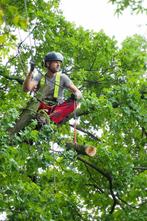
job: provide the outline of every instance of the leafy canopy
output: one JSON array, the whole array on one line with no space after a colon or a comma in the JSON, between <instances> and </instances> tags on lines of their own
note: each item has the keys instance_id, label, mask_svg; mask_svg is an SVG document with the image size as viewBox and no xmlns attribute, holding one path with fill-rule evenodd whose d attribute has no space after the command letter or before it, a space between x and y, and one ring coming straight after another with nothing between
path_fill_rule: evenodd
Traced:
<instances>
[{"instance_id":1,"label":"leafy canopy","mask_svg":"<svg viewBox=\"0 0 147 221\"><path fill-rule=\"evenodd\" d=\"M60 2L56 0L45 1L41 0L27 1L25 6L22 1L1 0L0 21L2 33L0 40L2 61L0 68L1 128L0 135L1 139L1 169L0 173L1 177L1 197L0 204L1 212L6 212L8 220L53 220L57 221L66 220L93 220L111 220L144 221L146 216L145 199L146 175L146 163L145 154L147 129L146 124L146 83L145 79L147 40L141 36L135 35L126 39L119 49L115 39L108 36L103 32L96 32L85 30L81 27L77 28L71 23L66 21L58 6ZM32 57L42 72L46 72L40 63L47 52L52 50L59 51L64 54L65 60L63 70L82 91L84 97L79 112L79 120L77 140L79 144L91 145L97 148L97 153L95 157L80 156L73 150L66 150L66 143L73 140L72 121L58 127L53 124L44 126L40 132L36 127L37 121L33 120L29 125L11 140L7 129L12 128L30 98L27 94L22 91L22 83L28 68L28 62Z\"/></svg>"}]
</instances>

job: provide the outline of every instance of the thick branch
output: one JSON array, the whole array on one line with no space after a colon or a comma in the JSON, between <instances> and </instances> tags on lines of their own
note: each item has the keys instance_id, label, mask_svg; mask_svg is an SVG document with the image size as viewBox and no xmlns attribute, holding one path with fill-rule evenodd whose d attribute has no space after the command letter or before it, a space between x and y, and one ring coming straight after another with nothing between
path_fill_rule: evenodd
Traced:
<instances>
[{"instance_id":1,"label":"thick branch","mask_svg":"<svg viewBox=\"0 0 147 221\"><path fill-rule=\"evenodd\" d=\"M87 171L90 177L90 180L94 182L93 184L87 184L87 185L95 187L99 193L104 193L104 192L97 184L97 182L92 175L90 171L88 166L85 164Z\"/></svg>"},{"instance_id":2,"label":"thick branch","mask_svg":"<svg viewBox=\"0 0 147 221\"><path fill-rule=\"evenodd\" d=\"M118 201L113 191L112 179L109 179L109 187L111 195L113 199L113 202L110 212L111 215L114 211L115 209L116 204L117 206Z\"/></svg>"},{"instance_id":3,"label":"thick branch","mask_svg":"<svg viewBox=\"0 0 147 221\"><path fill-rule=\"evenodd\" d=\"M136 207L131 205L120 197L119 196L117 193L117 197L121 202L134 209L138 209Z\"/></svg>"},{"instance_id":4,"label":"thick branch","mask_svg":"<svg viewBox=\"0 0 147 221\"><path fill-rule=\"evenodd\" d=\"M102 175L108 180L109 184L110 193L113 199L113 202L110 212L111 215L113 213L116 205L117 205L118 201L113 191L112 178L112 176L108 173L104 171L100 168L99 168L95 165L86 160L79 156L77 158L84 163L94 169L99 173Z\"/></svg>"},{"instance_id":5,"label":"thick branch","mask_svg":"<svg viewBox=\"0 0 147 221\"><path fill-rule=\"evenodd\" d=\"M77 159L81 161L87 165L94 169L99 173L109 180L112 180L112 178L110 174L104 171L100 168L86 160L80 156L77 156Z\"/></svg>"},{"instance_id":6,"label":"thick branch","mask_svg":"<svg viewBox=\"0 0 147 221\"><path fill-rule=\"evenodd\" d=\"M77 152L79 154L91 156L95 156L96 152L96 148L95 147L82 145L71 143L67 143L66 146L67 149L75 149Z\"/></svg>"},{"instance_id":7,"label":"thick branch","mask_svg":"<svg viewBox=\"0 0 147 221\"><path fill-rule=\"evenodd\" d=\"M44 87L39 89L39 90L36 96L29 101L27 105L26 109L24 109L19 118L16 122L15 126L14 127L9 129L9 132L12 137L15 133L17 133L30 123L30 122L35 116L38 110L40 103L40 101L44 99L48 94L49 93L49 89L48 86L46 86Z\"/></svg>"}]
</instances>

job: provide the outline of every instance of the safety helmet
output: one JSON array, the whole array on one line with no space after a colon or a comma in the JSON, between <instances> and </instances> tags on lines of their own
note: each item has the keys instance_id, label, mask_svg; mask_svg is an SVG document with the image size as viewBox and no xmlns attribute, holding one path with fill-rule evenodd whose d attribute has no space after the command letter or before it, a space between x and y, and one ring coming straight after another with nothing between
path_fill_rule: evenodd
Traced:
<instances>
[{"instance_id":1,"label":"safety helmet","mask_svg":"<svg viewBox=\"0 0 147 221\"><path fill-rule=\"evenodd\" d=\"M63 62L63 58L62 54L61 54L58 52L49 52L44 58L44 63L46 64L47 61L58 61Z\"/></svg>"}]
</instances>

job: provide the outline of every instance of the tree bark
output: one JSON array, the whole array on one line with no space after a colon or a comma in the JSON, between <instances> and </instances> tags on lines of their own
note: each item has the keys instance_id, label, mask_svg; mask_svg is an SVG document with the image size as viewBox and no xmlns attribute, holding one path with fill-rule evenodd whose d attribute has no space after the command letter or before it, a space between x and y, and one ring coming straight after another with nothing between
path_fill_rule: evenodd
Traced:
<instances>
[{"instance_id":1,"label":"tree bark","mask_svg":"<svg viewBox=\"0 0 147 221\"><path fill-rule=\"evenodd\" d=\"M96 152L96 148L92 146L88 146L82 145L71 143L67 143L66 146L67 149L75 149L78 154L86 155L91 156L95 156Z\"/></svg>"},{"instance_id":2,"label":"tree bark","mask_svg":"<svg viewBox=\"0 0 147 221\"><path fill-rule=\"evenodd\" d=\"M39 89L39 90L35 97L34 97L28 102L27 106L22 112L19 118L16 122L13 128L8 129L10 136L12 136L17 133L21 130L26 127L35 116L39 107L40 103L40 101L44 99L48 94L49 93L49 89L48 86L46 86L44 87Z\"/></svg>"}]
</instances>

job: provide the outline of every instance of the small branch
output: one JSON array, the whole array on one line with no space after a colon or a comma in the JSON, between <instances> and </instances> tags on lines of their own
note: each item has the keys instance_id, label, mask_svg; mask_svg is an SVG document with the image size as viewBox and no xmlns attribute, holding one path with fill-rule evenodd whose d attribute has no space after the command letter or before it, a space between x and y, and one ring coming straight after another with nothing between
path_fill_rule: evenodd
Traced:
<instances>
[{"instance_id":1,"label":"small branch","mask_svg":"<svg viewBox=\"0 0 147 221\"><path fill-rule=\"evenodd\" d=\"M35 29L37 26L38 25L34 26L34 27L28 34L24 39L24 40L19 43L17 47L17 54L8 60L5 66L5 69L7 67L8 63L9 63L15 59L20 53L20 48L21 46L32 33Z\"/></svg>"},{"instance_id":2,"label":"small branch","mask_svg":"<svg viewBox=\"0 0 147 221\"><path fill-rule=\"evenodd\" d=\"M22 85L24 81L24 80L14 77L7 76L0 73L0 77L1 76L9 80L12 80L13 82L13 80L18 82L18 83Z\"/></svg>"},{"instance_id":3,"label":"small branch","mask_svg":"<svg viewBox=\"0 0 147 221\"><path fill-rule=\"evenodd\" d=\"M134 169L143 171L147 170L147 167L137 166L139 167L134 167Z\"/></svg>"},{"instance_id":4,"label":"small branch","mask_svg":"<svg viewBox=\"0 0 147 221\"><path fill-rule=\"evenodd\" d=\"M130 207L133 209L137 209L147 203L146 199L144 202L143 202L135 206L131 205L120 197L118 193L117 192L117 197L121 202Z\"/></svg>"},{"instance_id":5,"label":"small branch","mask_svg":"<svg viewBox=\"0 0 147 221\"><path fill-rule=\"evenodd\" d=\"M91 71L94 66L95 63L98 55L97 56L97 52L94 58L92 64L91 62L90 71Z\"/></svg>"},{"instance_id":6,"label":"small branch","mask_svg":"<svg viewBox=\"0 0 147 221\"><path fill-rule=\"evenodd\" d=\"M108 67L110 68L106 68L102 70L100 68L96 69L93 69L91 66L89 69L85 69L84 67L75 66L70 68L70 69L65 68L65 69L62 71L68 75L68 72L77 71L81 70L81 69L85 71L86 72L99 72L103 75L110 71L112 71L116 66L117 65L112 65L110 66Z\"/></svg>"},{"instance_id":7,"label":"small branch","mask_svg":"<svg viewBox=\"0 0 147 221\"><path fill-rule=\"evenodd\" d=\"M128 206L134 209L138 209L136 207L131 205L120 197L119 196L117 192L117 198L122 202Z\"/></svg>"},{"instance_id":8,"label":"small branch","mask_svg":"<svg viewBox=\"0 0 147 221\"><path fill-rule=\"evenodd\" d=\"M89 183L84 185L94 187L96 192L100 193L104 193L104 192L97 184L93 183Z\"/></svg>"},{"instance_id":9,"label":"small branch","mask_svg":"<svg viewBox=\"0 0 147 221\"><path fill-rule=\"evenodd\" d=\"M142 137L145 137L143 136L147 137L147 132L145 128L143 126L142 128Z\"/></svg>"},{"instance_id":10,"label":"small branch","mask_svg":"<svg viewBox=\"0 0 147 221\"><path fill-rule=\"evenodd\" d=\"M101 141L99 138L88 131L85 130L77 126L76 129L86 134L92 138L93 139L99 141ZM74 125L70 124L69 125L74 128Z\"/></svg>"}]
</instances>

